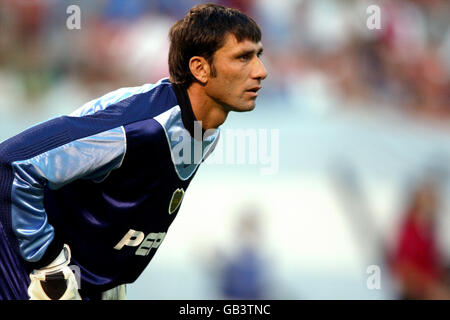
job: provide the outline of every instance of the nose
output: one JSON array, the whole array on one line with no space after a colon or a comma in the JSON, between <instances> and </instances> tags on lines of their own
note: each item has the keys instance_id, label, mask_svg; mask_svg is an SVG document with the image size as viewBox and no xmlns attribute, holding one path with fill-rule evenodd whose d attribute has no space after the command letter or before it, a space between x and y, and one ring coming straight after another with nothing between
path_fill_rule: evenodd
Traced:
<instances>
[{"instance_id":1,"label":"nose","mask_svg":"<svg viewBox=\"0 0 450 320\"><path fill-rule=\"evenodd\" d=\"M267 71L264 66L260 58L256 57L256 62L253 75L253 78L260 80L264 80L267 76Z\"/></svg>"}]
</instances>

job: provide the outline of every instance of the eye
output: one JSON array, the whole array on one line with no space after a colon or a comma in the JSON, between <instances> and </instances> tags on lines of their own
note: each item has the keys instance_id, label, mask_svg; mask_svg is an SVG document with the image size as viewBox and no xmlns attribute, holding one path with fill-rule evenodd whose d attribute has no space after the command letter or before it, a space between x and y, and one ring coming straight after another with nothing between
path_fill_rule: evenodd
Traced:
<instances>
[{"instance_id":1,"label":"eye","mask_svg":"<svg viewBox=\"0 0 450 320\"><path fill-rule=\"evenodd\" d=\"M245 54L239 57L239 59L243 61L247 61L251 59L251 54Z\"/></svg>"}]
</instances>

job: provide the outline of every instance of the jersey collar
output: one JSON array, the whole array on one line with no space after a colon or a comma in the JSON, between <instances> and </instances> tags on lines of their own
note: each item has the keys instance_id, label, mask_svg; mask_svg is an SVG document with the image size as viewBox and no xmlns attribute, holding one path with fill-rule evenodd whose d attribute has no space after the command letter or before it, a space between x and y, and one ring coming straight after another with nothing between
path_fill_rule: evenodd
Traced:
<instances>
[{"instance_id":1,"label":"jersey collar","mask_svg":"<svg viewBox=\"0 0 450 320\"><path fill-rule=\"evenodd\" d=\"M186 87L175 83L171 83L181 110L182 121L184 126L188 131L193 138L194 136L194 121L198 121L195 116L192 107L187 91ZM204 135L205 131L202 126L202 136Z\"/></svg>"}]
</instances>

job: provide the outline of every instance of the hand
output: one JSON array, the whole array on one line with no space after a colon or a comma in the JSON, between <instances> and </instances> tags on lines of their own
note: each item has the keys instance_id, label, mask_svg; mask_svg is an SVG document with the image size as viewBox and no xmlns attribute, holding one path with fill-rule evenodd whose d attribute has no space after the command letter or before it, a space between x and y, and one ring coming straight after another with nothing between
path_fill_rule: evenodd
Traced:
<instances>
[{"instance_id":1,"label":"hand","mask_svg":"<svg viewBox=\"0 0 450 320\"><path fill-rule=\"evenodd\" d=\"M31 282L28 288L28 295L30 296L30 300L81 300L78 290L78 285L74 274L69 266L71 255L70 249L68 245L65 245L59 256L49 265L41 269L34 270L30 275Z\"/></svg>"}]
</instances>

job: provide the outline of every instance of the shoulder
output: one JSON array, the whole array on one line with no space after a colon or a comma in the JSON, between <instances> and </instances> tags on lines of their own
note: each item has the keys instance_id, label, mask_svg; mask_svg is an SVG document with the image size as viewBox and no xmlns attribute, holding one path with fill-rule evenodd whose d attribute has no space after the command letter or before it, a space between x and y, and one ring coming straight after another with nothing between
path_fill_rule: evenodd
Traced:
<instances>
[{"instance_id":1,"label":"shoulder","mask_svg":"<svg viewBox=\"0 0 450 320\"><path fill-rule=\"evenodd\" d=\"M117 89L87 103L69 115L57 117L33 126L0 144L0 150L8 161L32 157L36 155L76 140L97 135L103 132L115 133L114 129L123 127L129 124L153 118L177 105L177 101L170 82L165 78L153 84L145 84L141 86Z\"/></svg>"},{"instance_id":2,"label":"shoulder","mask_svg":"<svg viewBox=\"0 0 450 320\"><path fill-rule=\"evenodd\" d=\"M118 115L127 113L136 115L137 119L129 119L138 121L147 118L151 118L163 112L177 104L177 100L172 88L171 84L167 78L163 78L157 82L144 84L140 86L120 88L110 92L98 98L91 100L70 114L71 117L81 117L107 113L112 113Z\"/></svg>"}]
</instances>

